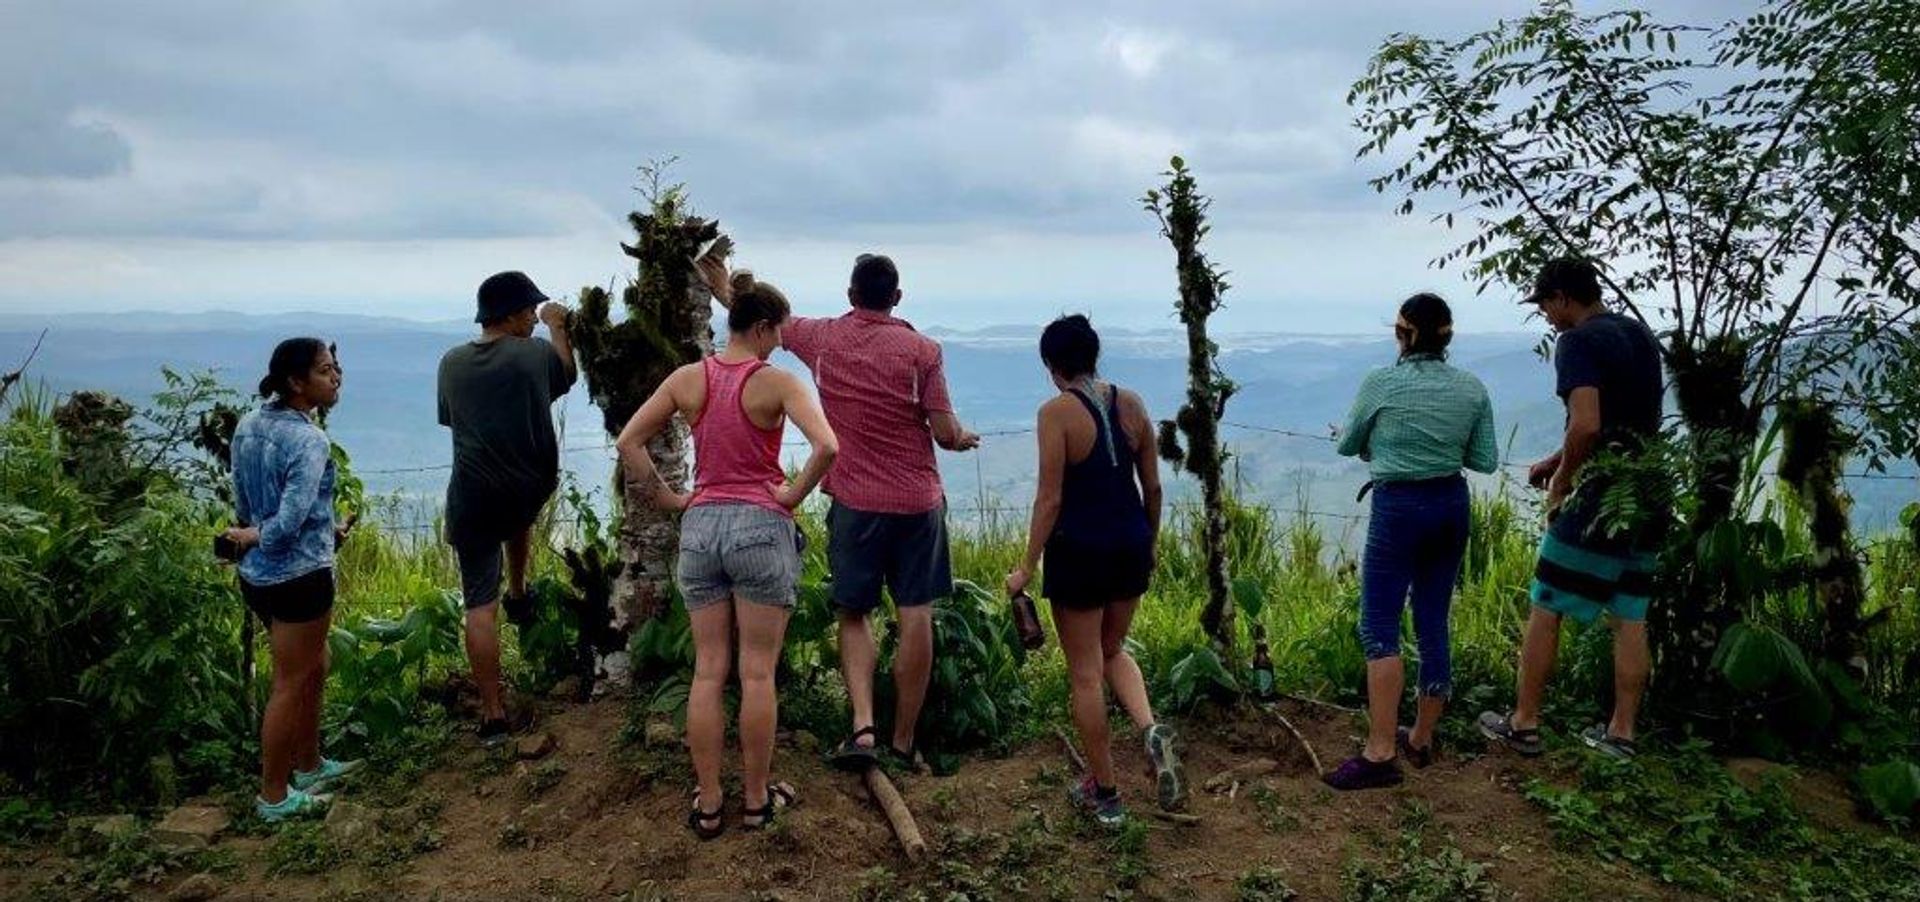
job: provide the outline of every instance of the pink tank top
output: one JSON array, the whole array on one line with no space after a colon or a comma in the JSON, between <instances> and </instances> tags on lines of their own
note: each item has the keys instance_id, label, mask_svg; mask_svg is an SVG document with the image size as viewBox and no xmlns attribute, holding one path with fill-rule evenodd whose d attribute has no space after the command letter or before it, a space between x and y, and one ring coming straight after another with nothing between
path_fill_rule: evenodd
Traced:
<instances>
[{"instance_id":1,"label":"pink tank top","mask_svg":"<svg viewBox=\"0 0 1920 902\"><path fill-rule=\"evenodd\" d=\"M744 407L743 390L749 378L768 364L759 360L727 363L714 356L704 359L706 398L701 412L691 428L695 447L695 489L690 505L725 503L749 503L791 517L791 513L774 498L775 489L786 480L779 458L784 424L771 429L761 428L750 419Z\"/></svg>"}]
</instances>

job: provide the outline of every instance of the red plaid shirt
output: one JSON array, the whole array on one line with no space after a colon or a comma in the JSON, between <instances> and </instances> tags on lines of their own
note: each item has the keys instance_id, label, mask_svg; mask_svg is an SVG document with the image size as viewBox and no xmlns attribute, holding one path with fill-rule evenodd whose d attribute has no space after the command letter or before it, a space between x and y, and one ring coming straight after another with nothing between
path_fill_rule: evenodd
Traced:
<instances>
[{"instance_id":1,"label":"red plaid shirt","mask_svg":"<svg viewBox=\"0 0 1920 902\"><path fill-rule=\"evenodd\" d=\"M857 308L838 318L791 318L782 330L783 346L811 369L825 414L839 441L839 455L824 482L824 490L847 507L871 513L918 514L938 508L944 500L929 422L931 413L952 413L940 346L906 322L885 313Z\"/></svg>"}]
</instances>

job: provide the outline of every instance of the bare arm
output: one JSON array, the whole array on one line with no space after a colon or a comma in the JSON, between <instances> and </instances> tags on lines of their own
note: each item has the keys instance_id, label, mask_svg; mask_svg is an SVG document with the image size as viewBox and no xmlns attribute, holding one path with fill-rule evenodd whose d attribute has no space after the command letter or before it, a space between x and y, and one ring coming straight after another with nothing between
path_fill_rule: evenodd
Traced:
<instances>
[{"instance_id":1,"label":"bare arm","mask_svg":"<svg viewBox=\"0 0 1920 902\"><path fill-rule=\"evenodd\" d=\"M724 309L730 310L732 302L728 268L723 257L710 253L695 264L696 270L707 286L713 299Z\"/></svg>"},{"instance_id":2,"label":"bare arm","mask_svg":"<svg viewBox=\"0 0 1920 902\"><path fill-rule=\"evenodd\" d=\"M657 507L670 510L683 510L689 500L687 496L676 493L659 477L656 465L647 448L649 442L665 430L673 415L680 409L679 395L692 366L674 372L633 415L616 440L619 457L634 482L652 486L650 496Z\"/></svg>"},{"instance_id":3,"label":"bare arm","mask_svg":"<svg viewBox=\"0 0 1920 902\"><path fill-rule=\"evenodd\" d=\"M815 398L797 378L787 372L777 371L780 379L784 412L808 439L811 447L810 455L796 479L778 490L776 500L790 510L797 508L824 478L837 456L837 439Z\"/></svg>"},{"instance_id":4,"label":"bare arm","mask_svg":"<svg viewBox=\"0 0 1920 902\"><path fill-rule=\"evenodd\" d=\"M1590 457L1597 443L1601 428L1600 400L1598 388L1581 387L1573 390L1567 398L1568 421L1558 463L1549 483L1548 510L1555 511L1571 492L1578 471Z\"/></svg>"},{"instance_id":5,"label":"bare arm","mask_svg":"<svg viewBox=\"0 0 1920 902\"><path fill-rule=\"evenodd\" d=\"M1029 532L1028 544L1020 566L1008 577L1007 590L1011 594L1023 591L1040 563L1047 542L1056 526L1061 508L1066 452L1066 434L1058 412L1059 406L1051 402L1041 408L1037 419L1036 432L1039 450L1039 468Z\"/></svg>"},{"instance_id":6,"label":"bare arm","mask_svg":"<svg viewBox=\"0 0 1920 902\"><path fill-rule=\"evenodd\" d=\"M955 413L944 411L937 411L929 414L928 419L931 432L935 442L940 448L950 451L961 452L971 450L978 447L980 440L978 435L965 429Z\"/></svg>"},{"instance_id":7,"label":"bare arm","mask_svg":"<svg viewBox=\"0 0 1920 902\"><path fill-rule=\"evenodd\" d=\"M565 305L555 302L549 302L541 306L539 315L548 328L551 343L565 370L567 384L571 386L577 377L576 363L571 344L568 326L570 311Z\"/></svg>"},{"instance_id":8,"label":"bare arm","mask_svg":"<svg viewBox=\"0 0 1920 902\"><path fill-rule=\"evenodd\" d=\"M1162 519L1163 491L1160 479L1157 442L1153 422L1142 400L1129 391L1125 396L1131 403L1129 432L1136 438L1136 470L1148 521L1153 546L1156 548Z\"/></svg>"}]
</instances>

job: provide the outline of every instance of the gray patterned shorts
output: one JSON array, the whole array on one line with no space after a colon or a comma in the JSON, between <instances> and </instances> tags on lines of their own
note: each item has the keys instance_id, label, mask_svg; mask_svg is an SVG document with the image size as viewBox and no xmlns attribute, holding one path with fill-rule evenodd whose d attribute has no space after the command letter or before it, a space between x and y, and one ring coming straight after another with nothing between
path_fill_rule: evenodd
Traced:
<instances>
[{"instance_id":1,"label":"gray patterned shorts","mask_svg":"<svg viewBox=\"0 0 1920 902\"><path fill-rule=\"evenodd\" d=\"M796 587L800 572L800 534L793 520L767 508L745 503L702 504L688 509L682 519L677 581L687 609L694 610L736 597L745 602L790 608L796 601Z\"/></svg>"}]
</instances>

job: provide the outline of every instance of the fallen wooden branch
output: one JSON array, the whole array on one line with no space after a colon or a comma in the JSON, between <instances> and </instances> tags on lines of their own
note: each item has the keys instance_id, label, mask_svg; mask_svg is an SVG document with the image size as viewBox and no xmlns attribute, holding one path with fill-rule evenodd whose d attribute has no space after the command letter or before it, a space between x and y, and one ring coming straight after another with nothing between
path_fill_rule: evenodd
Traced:
<instances>
[{"instance_id":1,"label":"fallen wooden branch","mask_svg":"<svg viewBox=\"0 0 1920 902\"><path fill-rule=\"evenodd\" d=\"M1268 710L1279 722L1300 744L1307 754L1316 775L1324 774L1325 770L1317 753L1305 737L1285 716L1274 710Z\"/></svg>"},{"instance_id":2,"label":"fallen wooden branch","mask_svg":"<svg viewBox=\"0 0 1920 902\"><path fill-rule=\"evenodd\" d=\"M1202 823L1202 817L1195 815L1164 811L1157 808L1146 809L1147 813L1153 817L1168 822L1184 826L1194 826Z\"/></svg>"},{"instance_id":3,"label":"fallen wooden branch","mask_svg":"<svg viewBox=\"0 0 1920 902\"><path fill-rule=\"evenodd\" d=\"M1074 770L1078 772L1086 772L1090 769L1087 762L1077 749L1072 740L1061 727L1056 726L1055 730L1057 737L1061 740Z\"/></svg>"},{"instance_id":4,"label":"fallen wooden branch","mask_svg":"<svg viewBox=\"0 0 1920 902\"><path fill-rule=\"evenodd\" d=\"M892 782L880 767L868 767L864 774L866 786L875 803L882 811L909 860L917 862L926 855L926 844L906 803Z\"/></svg>"},{"instance_id":5,"label":"fallen wooden branch","mask_svg":"<svg viewBox=\"0 0 1920 902\"><path fill-rule=\"evenodd\" d=\"M1208 778L1203 784L1203 789L1210 792L1217 792L1225 790L1235 783L1246 782L1252 779L1278 770L1280 766L1278 761L1268 758L1261 758L1245 762Z\"/></svg>"},{"instance_id":6,"label":"fallen wooden branch","mask_svg":"<svg viewBox=\"0 0 1920 902\"><path fill-rule=\"evenodd\" d=\"M1352 715L1359 715L1367 713L1363 708L1349 707L1306 696L1288 693L1279 693L1279 697L1305 704L1317 706Z\"/></svg>"}]
</instances>

